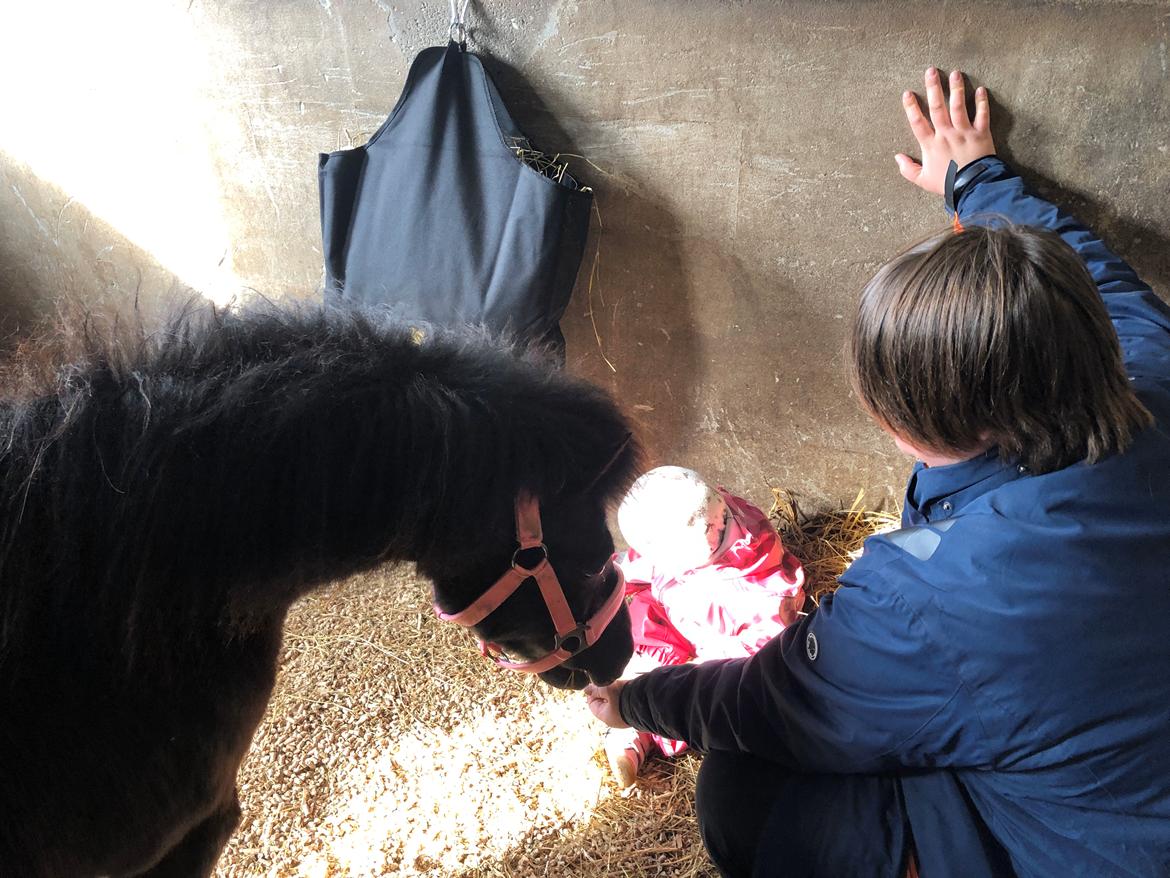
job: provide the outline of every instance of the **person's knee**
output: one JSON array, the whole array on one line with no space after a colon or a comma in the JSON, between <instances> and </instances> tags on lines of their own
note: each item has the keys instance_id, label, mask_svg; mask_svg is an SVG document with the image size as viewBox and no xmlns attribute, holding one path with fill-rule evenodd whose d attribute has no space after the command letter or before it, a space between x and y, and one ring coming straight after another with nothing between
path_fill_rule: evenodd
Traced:
<instances>
[{"instance_id":1,"label":"person's knee","mask_svg":"<svg viewBox=\"0 0 1170 878\"><path fill-rule=\"evenodd\" d=\"M728 780L729 775L724 754L710 753L705 756L696 781L695 804L701 839L709 855L724 877L736 875L733 862L735 858L728 837L728 821L732 811L729 797L732 787Z\"/></svg>"},{"instance_id":2,"label":"person's knee","mask_svg":"<svg viewBox=\"0 0 1170 878\"><path fill-rule=\"evenodd\" d=\"M760 836L776 789L770 771L760 769L771 767L757 759L741 754L713 752L705 755L696 784L695 802L701 838L712 860L724 876L751 876Z\"/></svg>"},{"instance_id":3,"label":"person's knee","mask_svg":"<svg viewBox=\"0 0 1170 878\"><path fill-rule=\"evenodd\" d=\"M889 776L801 774L774 763L741 753L709 753L705 758L696 784L696 806L702 839L713 862L726 877L783 875L787 878L809 878L826 875L859 875L897 878L904 875L911 830L898 790L898 779Z\"/></svg>"},{"instance_id":4,"label":"person's knee","mask_svg":"<svg viewBox=\"0 0 1170 878\"><path fill-rule=\"evenodd\" d=\"M700 824L716 824L727 815L732 798L735 793L735 784L732 778L735 759L729 754L713 752L705 755L697 777L695 795L695 805Z\"/></svg>"}]
</instances>

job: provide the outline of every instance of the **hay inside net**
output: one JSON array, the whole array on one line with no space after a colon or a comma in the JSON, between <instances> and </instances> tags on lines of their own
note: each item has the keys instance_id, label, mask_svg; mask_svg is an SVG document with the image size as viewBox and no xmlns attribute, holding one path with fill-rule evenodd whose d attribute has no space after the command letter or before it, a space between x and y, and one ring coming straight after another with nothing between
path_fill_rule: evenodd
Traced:
<instances>
[{"instance_id":1,"label":"hay inside net","mask_svg":"<svg viewBox=\"0 0 1170 878\"><path fill-rule=\"evenodd\" d=\"M534 146L527 137L512 136L507 139L509 147L520 161L544 176L569 188L584 191L591 191L590 187L582 187L573 176L568 173L568 157L558 153L551 157Z\"/></svg>"},{"instance_id":2,"label":"hay inside net","mask_svg":"<svg viewBox=\"0 0 1170 878\"><path fill-rule=\"evenodd\" d=\"M693 815L693 794L700 758L690 753L673 760L651 759L632 792L622 795L609 778L602 750L603 728L591 718L580 693L558 693L524 675L500 672L479 659L465 630L438 622L429 608L429 588L406 567L367 574L313 593L295 606L289 615L277 687L239 777L243 819L216 868L218 878L382 876L560 876L667 875L682 878L713 878L717 874L704 853ZM804 514L793 497L778 491L771 515L786 544L805 563L811 595L822 597L870 533L896 525L895 515L862 509L859 498L850 509Z\"/></svg>"}]
</instances>

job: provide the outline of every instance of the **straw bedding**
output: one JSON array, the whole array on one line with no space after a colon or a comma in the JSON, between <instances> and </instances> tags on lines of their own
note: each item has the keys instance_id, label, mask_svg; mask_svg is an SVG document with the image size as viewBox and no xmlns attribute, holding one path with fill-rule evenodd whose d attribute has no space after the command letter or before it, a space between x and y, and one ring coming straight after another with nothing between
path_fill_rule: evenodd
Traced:
<instances>
[{"instance_id":1,"label":"straw bedding","mask_svg":"<svg viewBox=\"0 0 1170 878\"><path fill-rule=\"evenodd\" d=\"M621 795L609 779L601 749L603 730L590 716L580 693L559 693L520 674L498 672L479 658L465 630L440 624L429 610L428 589L406 567L358 577L307 596L290 612L276 692L239 776L243 819L216 868L219 878L381 876L558 876L663 875L696 878L717 875L704 855L693 816L693 789L700 758L689 754L672 761L652 760L631 794ZM811 595L824 595L869 533L894 526L895 515L865 511L858 502L849 510L805 516L791 497L777 491L773 517L787 545L805 562Z\"/></svg>"}]
</instances>

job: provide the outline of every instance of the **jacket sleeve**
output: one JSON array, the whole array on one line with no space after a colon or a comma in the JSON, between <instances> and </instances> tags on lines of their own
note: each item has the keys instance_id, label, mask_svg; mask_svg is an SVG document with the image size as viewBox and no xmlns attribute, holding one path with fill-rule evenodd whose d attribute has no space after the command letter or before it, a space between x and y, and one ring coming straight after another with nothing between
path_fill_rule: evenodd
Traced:
<instances>
[{"instance_id":1,"label":"jacket sleeve","mask_svg":"<svg viewBox=\"0 0 1170 878\"><path fill-rule=\"evenodd\" d=\"M814 613L784 631L751 658L659 669L629 682L622 690L619 707L625 721L637 728L687 742L701 751L724 750L747 752L803 770L830 772L876 772L904 766L977 765L988 759L973 704L945 651L895 589L884 585L863 556L843 578L841 587Z\"/></svg>"},{"instance_id":2,"label":"jacket sleeve","mask_svg":"<svg viewBox=\"0 0 1170 878\"><path fill-rule=\"evenodd\" d=\"M971 224L992 224L1003 221L1047 229L1055 232L1078 253L1098 286L1119 337L1127 370L1131 376L1170 378L1170 308L1141 280L1130 266L1106 246L1099 236L1071 215L1030 191L1016 172L1000 159L990 157L978 160L970 170L982 165L957 194L957 206L961 222Z\"/></svg>"}]
</instances>

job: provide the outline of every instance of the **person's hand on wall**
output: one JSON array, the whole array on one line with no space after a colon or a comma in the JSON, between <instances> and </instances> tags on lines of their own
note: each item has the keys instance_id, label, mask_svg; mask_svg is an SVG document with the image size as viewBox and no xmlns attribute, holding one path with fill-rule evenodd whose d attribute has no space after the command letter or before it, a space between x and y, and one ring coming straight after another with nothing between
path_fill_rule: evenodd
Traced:
<instances>
[{"instance_id":1,"label":"person's hand on wall","mask_svg":"<svg viewBox=\"0 0 1170 878\"><path fill-rule=\"evenodd\" d=\"M631 727L621 717L619 707L620 692L626 681L620 680L608 686L600 687L589 685L585 687L584 692L588 700L588 705L590 710L596 718L612 728L622 729Z\"/></svg>"},{"instance_id":2,"label":"person's hand on wall","mask_svg":"<svg viewBox=\"0 0 1170 878\"><path fill-rule=\"evenodd\" d=\"M940 73L933 67L926 70L925 81L929 120L924 116L915 93L909 90L903 93L903 104L912 132L920 145L921 163L900 152L894 157L904 178L929 192L942 195L948 166L953 159L961 170L968 163L996 154L990 128L988 92L981 86L975 92L975 119L969 117L966 105L966 88L962 73L956 70L951 73L949 82L950 96L949 105L944 96Z\"/></svg>"}]
</instances>

